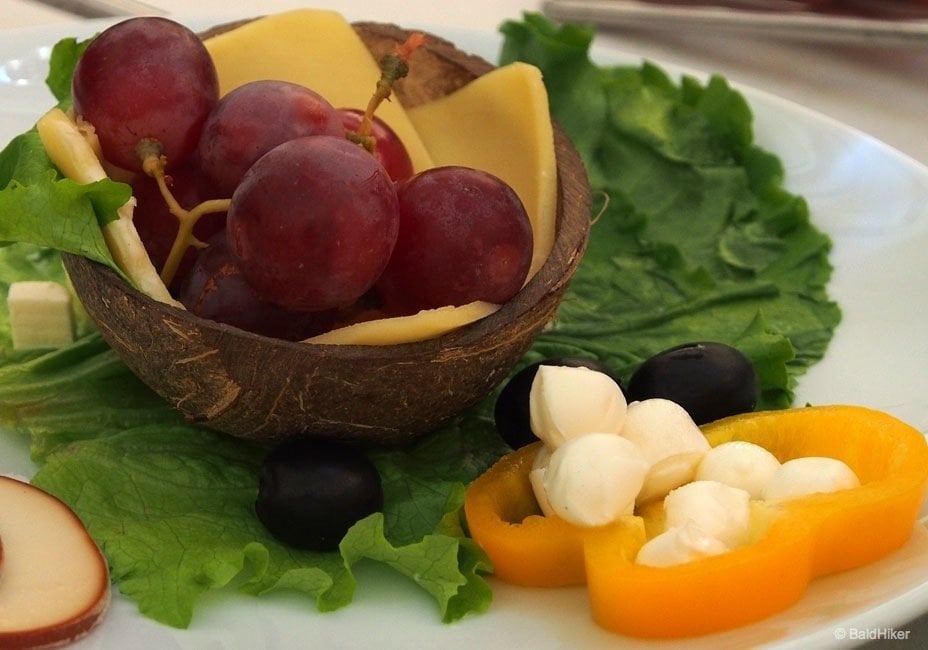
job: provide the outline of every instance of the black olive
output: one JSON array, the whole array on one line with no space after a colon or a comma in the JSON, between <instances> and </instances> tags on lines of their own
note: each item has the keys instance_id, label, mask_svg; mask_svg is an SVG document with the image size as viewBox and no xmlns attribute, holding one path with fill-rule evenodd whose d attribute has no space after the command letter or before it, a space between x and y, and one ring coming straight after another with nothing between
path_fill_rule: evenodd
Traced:
<instances>
[{"instance_id":1,"label":"black olive","mask_svg":"<svg viewBox=\"0 0 928 650\"><path fill-rule=\"evenodd\" d=\"M505 442L514 450L538 440L530 425L529 397L532 384L538 369L541 365L574 367L585 367L609 375L621 388L621 382L611 369L596 359L576 357L558 357L535 362L525 367L511 377L498 395L494 410L494 417L497 430Z\"/></svg>"},{"instance_id":2,"label":"black olive","mask_svg":"<svg viewBox=\"0 0 928 650\"><path fill-rule=\"evenodd\" d=\"M381 478L374 464L359 449L329 440L303 439L282 444L269 454L263 464L255 507L258 518L277 539L296 548L318 551L334 551L349 528L360 519L383 508L383 492Z\"/></svg>"},{"instance_id":3,"label":"black olive","mask_svg":"<svg viewBox=\"0 0 928 650\"><path fill-rule=\"evenodd\" d=\"M676 402L686 410L697 424L703 424L724 417L754 410L759 396L759 383L753 364L742 352L728 345L714 342L698 342L681 345L661 352L646 360L631 376L626 393L629 402L651 398L664 398Z\"/></svg>"}]
</instances>

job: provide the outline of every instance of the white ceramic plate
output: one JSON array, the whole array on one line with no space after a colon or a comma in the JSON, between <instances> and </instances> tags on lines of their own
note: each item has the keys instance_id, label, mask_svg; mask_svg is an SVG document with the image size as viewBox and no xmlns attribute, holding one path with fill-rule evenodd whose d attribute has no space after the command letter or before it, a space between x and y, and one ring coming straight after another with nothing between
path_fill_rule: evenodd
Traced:
<instances>
[{"instance_id":1,"label":"white ceramic plate","mask_svg":"<svg viewBox=\"0 0 928 650\"><path fill-rule=\"evenodd\" d=\"M925 326L928 310L928 169L877 141L809 110L753 89L741 87L755 111L757 142L779 155L787 169L787 187L808 199L816 223L833 237L835 273L829 290L844 310L844 319L825 358L801 379L797 403L855 403L889 411L924 431L928 430L928 345ZM494 581L494 604L488 613L448 625L442 624L433 600L380 566L357 566L359 586L355 602L344 610L322 615L304 598L281 595L257 599L227 592L206 595L189 630L174 630L139 616L133 604L116 595L110 614L96 632L74 647L81 650L133 648L139 650L293 648L440 648L525 647L541 650L559 648L648 648L656 643L616 637L597 628L590 620L584 589L534 590L515 588ZM858 645L869 636L905 633L905 622L928 611L928 530L919 524L910 543L896 554L868 567L815 581L799 604L760 623L723 634L659 646L713 649L727 647L819 648ZM61 37L91 35L101 24L85 23L78 29L57 27L5 32L0 48L0 146L31 125L52 102L43 84L49 47ZM35 469L28 459L27 439L0 431L0 472L30 475ZM492 34L442 29L442 35L492 60L496 57L498 38ZM634 62L639 57L612 50L596 50L600 62Z\"/></svg>"}]
</instances>

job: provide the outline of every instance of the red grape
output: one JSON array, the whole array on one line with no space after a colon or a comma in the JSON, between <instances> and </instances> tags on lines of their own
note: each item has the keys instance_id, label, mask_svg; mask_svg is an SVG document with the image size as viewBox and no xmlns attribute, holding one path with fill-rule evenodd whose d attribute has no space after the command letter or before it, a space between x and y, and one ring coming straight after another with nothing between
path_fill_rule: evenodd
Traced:
<instances>
[{"instance_id":1,"label":"red grape","mask_svg":"<svg viewBox=\"0 0 928 650\"><path fill-rule=\"evenodd\" d=\"M390 126L375 114L371 124L371 135L374 140L373 154L385 168L390 176L395 181L401 181L413 175L414 171L411 159L405 146ZM362 122L364 114L364 110L349 108L338 109L345 129L351 132L357 132Z\"/></svg>"},{"instance_id":2,"label":"red grape","mask_svg":"<svg viewBox=\"0 0 928 650\"><path fill-rule=\"evenodd\" d=\"M308 88L289 82L274 80L260 80L240 86L223 97L206 120L197 150L200 165L206 175L213 180L220 192L227 197L232 194L246 172L256 160L278 144L300 137L312 135L343 135L344 131L339 115L327 100Z\"/></svg>"},{"instance_id":3,"label":"red grape","mask_svg":"<svg viewBox=\"0 0 928 650\"><path fill-rule=\"evenodd\" d=\"M218 99L218 81L216 71L208 52L196 34L184 26L164 18L141 17L126 20L103 31L86 49L76 65L72 85L75 113L94 126L99 137L104 157L119 167L137 171L141 169L137 147L142 140L157 140L170 165L176 165L188 157L196 147L203 123Z\"/></svg>"},{"instance_id":4,"label":"red grape","mask_svg":"<svg viewBox=\"0 0 928 650\"><path fill-rule=\"evenodd\" d=\"M243 277L237 262L230 253L224 233L220 232L208 241L208 247L200 253L189 275L180 288L179 299L189 311L203 318L227 324L261 335L289 340L300 340L329 329L336 315L332 312L293 312L274 305L261 299Z\"/></svg>"},{"instance_id":5,"label":"red grape","mask_svg":"<svg viewBox=\"0 0 928 650\"><path fill-rule=\"evenodd\" d=\"M258 160L246 174L233 196L228 215L228 235L232 252L239 261L244 275L264 299L292 310L315 311L346 307L363 295L373 284L384 268L396 241L399 219L396 193L393 183L382 166L361 147L341 137L319 135L295 139L277 146Z\"/></svg>"},{"instance_id":6,"label":"red grape","mask_svg":"<svg viewBox=\"0 0 928 650\"><path fill-rule=\"evenodd\" d=\"M521 201L512 189L500 179L484 171L458 166L447 166L427 170L397 185L400 210L400 229L395 249L388 265L377 284L377 289L388 311L407 313L449 305L460 305L479 300L502 304L512 298L523 285L531 263L533 244L531 224Z\"/></svg>"}]
</instances>

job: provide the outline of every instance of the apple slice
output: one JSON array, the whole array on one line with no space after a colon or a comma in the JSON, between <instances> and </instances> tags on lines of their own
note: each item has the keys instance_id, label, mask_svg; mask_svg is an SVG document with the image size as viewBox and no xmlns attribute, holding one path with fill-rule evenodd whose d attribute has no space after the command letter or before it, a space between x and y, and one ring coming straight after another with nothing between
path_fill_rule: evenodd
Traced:
<instances>
[{"instance_id":1,"label":"apple slice","mask_svg":"<svg viewBox=\"0 0 928 650\"><path fill-rule=\"evenodd\" d=\"M109 574L105 559L78 517L60 500L29 484L10 477L0 476L0 535L3 545L0 578L0 648L7 650L46 648L66 644L86 634L103 618L110 600Z\"/></svg>"}]
</instances>

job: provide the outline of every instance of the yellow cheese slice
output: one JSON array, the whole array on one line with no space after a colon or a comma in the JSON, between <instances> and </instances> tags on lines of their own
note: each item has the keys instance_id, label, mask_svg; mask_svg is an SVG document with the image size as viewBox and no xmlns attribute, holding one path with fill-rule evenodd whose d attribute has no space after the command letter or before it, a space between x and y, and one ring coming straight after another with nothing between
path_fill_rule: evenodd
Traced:
<instances>
[{"instance_id":1,"label":"yellow cheese slice","mask_svg":"<svg viewBox=\"0 0 928 650\"><path fill-rule=\"evenodd\" d=\"M415 315L367 321L336 329L308 339L304 342L349 345L385 345L406 343L431 339L490 315L497 310L500 306L485 302L479 301L456 307L451 306L421 311Z\"/></svg>"},{"instance_id":2,"label":"yellow cheese slice","mask_svg":"<svg viewBox=\"0 0 928 650\"><path fill-rule=\"evenodd\" d=\"M533 260L529 278L537 271L550 253L555 237L557 199L556 164L552 126L549 113L547 93L539 69L526 63L513 63L490 72L445 97L408 110L408 114L436 165L465 165L490 172L508 183L520 197L532 222L534 238Z\"/></svg>"},{"instance_id":3,"label":"yellow cheese slice","mask_svg":"<svg viewBox=\"0 0 928 650\"><path fill-rule=\"evenodd\" d=\"M379 65L348 22L338 13L324 10L302 9L267 16L206 40L205 44L213 59L219 76L220 94L224 94L248 82L264 79L278 79L303 85L320 94L336 107L366 108L380 75ZM428 153L399 101L386 101L377 108L377 115L391 126L405 145L417 171L433 166Z\"/></svg>"}]
</instances>

